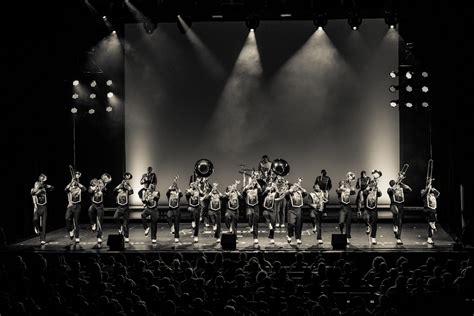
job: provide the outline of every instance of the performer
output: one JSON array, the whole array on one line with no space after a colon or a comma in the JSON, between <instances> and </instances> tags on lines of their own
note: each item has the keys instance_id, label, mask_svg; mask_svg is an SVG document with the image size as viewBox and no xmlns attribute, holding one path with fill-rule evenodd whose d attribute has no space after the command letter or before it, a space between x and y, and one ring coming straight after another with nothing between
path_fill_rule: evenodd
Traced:
<instances>
[{"instance_id":1,"label":"performer","mask_svg":"<svg viewBox=\"0 0 474 316\"><path fill-rule=\"evenodd\" d=\"M243 198L236 186L241 182L237 179L233 185L229 185L226 191L225 195L227 199L226 207L225 219L225 223L228 230L229 228L229 233L237 234L237 227L239 216L240 200Z\"/></svg>"},{"instance_id":2,"label":"performer","mask_svg":"<svg viewBox=\"0 0 474 316\"><path fill-rule=\"evenodd\" d=\"M263 154L262 159L259 163L258 168L258 170L261 175L263 180L267 183L268 183L271 177L271 165L272 163L269 158L268 155L264 155Z\"/></svg>"},{"instance_id":3,"label":"performer","mask_svg":"<svg viewBox=\"0 0 474 316\"><path fill-rule=\"evenodd\" d=\"M352 180L356 177L352 172L348 172L346 176L346 181L341 180L339 183L339 186L336 192L340 201L339 229L342 235L343 233L345 225L346 231L346 235L348 245L351 239L351 229L352 215L352 211L350 203L350 196L355 194L355 190L352 186L350 182Z\"/></svg>"},{"instance_id":4,"label":"performer","mask_svg":"<svg viewBox=\"0 0 474 316\"><path fill-rule=\"evenodd\" d=\"M259 200L259 195L262 191L261 187L255 178L252 178L248 184L244 187L243 194L244 199L245 197L246 208L246 212L248 223L254 239L254 244L258 244L258 230L259 208L258 204Z\"/></svg>"},{"instance_id":5,"label":"performer","mask_svg":"<svg viewBox=\"0 0 474 316\"><path fill-rule=\"evenodd\" d=\"M203 222L205 225L205 227L209 227L209 221L210 223L209 214L209 199L201 199L201 210L199 222ZM209 183L208 178L204 177L198 177L197 180L199 190L205 195L207 195L212 189L212 185Z\"/></svg>"},{"instance_id":6,"label":"performer","mask_svg":"<svg viewBox=\"0 0 474 316\"><path fill-rule=\"evenodd\" d=\"M317 177L314 184L318 184L320 188L323 192L326 200L329 201L329 192L332 188L332 184L331 179L327 174L326 170L322 168L321 173L321 175ZM324 205L323 212L323 216L326 217L327 215L326 209L327 201Z\"/></svg>"},{"instance_id":7,"label":"performer","mask_svg":"<svg viewBox=\"0 0 474 316\"><path fill-rule=\"evenodd\" d=\"M322 215L324 207L324 203L328 203L322 190L320 189L318 183L313 186L314 191L309 193L309 198L310 202L309 204L311 208L310 214L313 224L313 232L317 234L317 238L318 244L323 244L322 235L321 225L322 221Z\"/></svg>"},{"instance_id":8,"label":"performer","mask_svg":"<svg viewBox=\"0 0 474 316\"><path fill-rule=\"evenodd\" d=\"M432 186L431 181L430 179L427 183L425 188L421 190L421 197L424 201L424 210L428 224L428 233L427 244L434 244L433 238L433 233L437 230L436 226L437 216L436 209L437 211L437 200L440 194L440 192Z\"/></svg>"},{"instance_id":9,"label":"performer","mask_svg":"<svg viewBox=\"0 0 474 316\"><path fill-rule=\"evenodd\" d=\"M203 192L200 191L197 181L195 181L190 183L190 187L186 191L185 195L188 202L188 211L190 212L192 220L191 225L193 232L194 241L196 244L199 240L198 236L199 232L200 214L201 210L200 203L204 196Z\"/></svg>"},{"instance_id":10,"label":"performer","mask_svg":"<svg viewBox=\"0 0 474 316\"><path fill-rule=\"evenodd\" d=\"M160 196L159 191L155 191L155 184L151 183L147 187L146 191L143 194L141 199L144 205L144 209L141 215L143 225L145 232L145 236L148 236L150 229L150 227L148 226L146 218L149 216L151 217L151 242L155 245L157 236L157 226L159 215L158 208L158 204Z\"/></svg>"},{"instance_id":11,"label":"performer","mask_svg":"<svg viewBox=\"0 0 474 316\"><path fill-rule=\"evenodd\" d=\"M286 197L289 201L288 206L288 231L287 240L290 244L295 233L297 244L301 244L302 226L302 209L304 198L307 194L305 189L301 187L302 178L298 178L298 182L294 183L286 193Z\"/></svg>"},{"instance_id":12,"label":"performer","mask_svg":"<svg viewBox=\"0 0 474 316\"><path fill-rule=\"evenodd\" d=\"M221 200L223 196L217 189L218 184L213 182L212 189L204 198L209 200L209 216L210 220L213 225L214 237L216 238L216 242L220 244L221 232L221 209L222 205Z\"/></svg>"},{"instance_id":13,"label":"performer","mask_svg":"<svg viewBox=\"0 0 474 316\"><path fill-rule=\"evenodd\" d=\"M67 192L68 202L68 206L66 210L65 218L66 222L66 225L71 241L74 237L76 243L80 243L79 232L79 219L81 210L82 192L86 191L86 188L79 181L81 174L79 171L75 171L74 176L70 183L66 186L65 191Z\"/></svg>"},{"instance_id":14,"label":"performer","mask_svg":"<svg viewBox=\"0 0 474 316\"><path fill-rule=\"evenodd\" d=\"M361 214L364 203L363 194L364 191L367 187L370 181L370 177L368 176L367 175L366 171L361 171L360 178L357 179L356 187L359 191L357 193L356 201L357 211L357 215L358 219L360 219L362 214Z\"/></svg>"},{"instance_id":15,"label":"performer","mask_svg":"<svg viewBox=\"0 0 474 316\"><path fill-rule=\"evenodd\" d=\"M286 218L287 204L285 196L286 193L289 188L288 181L281 176L277 175L274 182L276 185L277 195L275 199L276 227L284 228L285 226Z\"/></svg>"},{"instance_id":16,"label":"performer","mask_svg":"<svg viewBox=\"0 0 474 316\"><path fill-rule=\"evenodd\" d=\"M129 208L129 195L132 195L134 191L133 190L128 181L132 178L132 174L126 172L123 176L123 181L113 190L117 193L116 200L118 206L114 215L114 220L119 227L119 234L124 234L125 242L129 243L129 219L130 215Z\"/></svg>"},{"instance_id":17,"label":"performer","mask_svg":"<svg viewBox=\"0 0 474 316\"><path fill-rule=\"evenodd\" d=\"M262 196L264 200L263 203L263 209L264 207L263 215L268 226L269 230L269 234L268 238L270 239L270 243L273 244L275 243L274 239L274 235L276 224L275 199L278 195L276 183L272 182L264 191Z\"/></svg>"},{"instance_id":18,"label":"performer","mask_svg":"<svg viewBox=\"0 0 474 316\"><path fill-rule=\"evenodd\" d=\"M42 246L46 244L45 238L46 234L47 214L47 192L54 190L54 187L45 183L47 179L47 176L41 173L38 178L30 192L32 196L33 204L34 208L33 217L34 230L36 234L40 236L40 242Z\"/></svg>"},{"instance_id":19,"label":"performer","mask_svg":"<svg viewBox=\"0 0 474 316\"><path fill-rule=\"evenodd\" d=\"M149 185L152 184L156 187L155 188L157 187L157 179L156 175L153 171L152 167L150 165L147 169L147 173L143 174L140 183L146 188L148 188Z\"/></svg>"},{"instance_id":20,"label":"performer","mask_svg":"<svg viewBox=\"0 0 474 316\"><path fill-rule=\"evenodd\" d=\"M378 189L378 179L382 173L377 170L372 171L373 179L371 179L367 187L363 192L365 201L364 205L365 207L363 216L367 227L366 233L371 235L371 242L373 245L377 244L376 238L378 218L378 198L382 196L382 192Z\"/></svg>"},{"instance_id":21,"label":"performer","mask_svg":"<svg viewBox=\"0 0 474 316\"><path fill-rule=\"evenodd\" d=\"M91 195L91 204L89 208L88 213L91 225L92 231L97 231L97 241L99 244L102 243L102 230L104 211L104 207L103 203L104 193L106 190L106 184L111 181L111 177L107 174L103 174L101 179L92 179L88 190ZM104 182L105 179L108 182Z\"/></svg>"},{"instance_id":22,"label":"performer","mask_svg":"<svg viewBox=\"0 0 474 316\"><path fill-rule=\"evenodd\" d=\"M166 193L168 200L169 209L167 213L168 224L170 228L170 232L174 234L175 240L174 238L175 243L179 243L179 235L180 213L180 200L183 195L181 191L178 186L177 182L178 176L176 176L172 184L168 189Z\"/></svg>"},{"instance_id":23,"label":"performer","mask_svg":"<svg viewBox=\"0 0 474 316\"><path fill-rule=\"evenodd\" d=\"M402 224L404 212L404 190L413 191L409 186L405 184L400 181L396 182L395 180L390 180L389 183L390 187L387 190L391 202L390 207L393 217L393 229L395 236L397 240L397 244L403 244L401 238Z\"/></svg>"}]
</instances>

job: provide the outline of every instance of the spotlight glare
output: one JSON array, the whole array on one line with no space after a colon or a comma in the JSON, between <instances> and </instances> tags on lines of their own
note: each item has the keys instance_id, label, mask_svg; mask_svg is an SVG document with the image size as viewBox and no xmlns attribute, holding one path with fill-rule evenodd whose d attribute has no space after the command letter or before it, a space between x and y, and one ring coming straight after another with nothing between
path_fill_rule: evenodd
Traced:
<instances>
[{"instance_id":1,"label":"spotlight glare","mask_svg":"<svg viewBox=\"0 0 474 316\"><path fill-rule=\"evenodd\" d=\"M116 33L115 29L112 33L113 34L115 35Z\"/></svg>"},{"instance_id":2,"label":"spotlight glare","mask_svg":"<svg viewBox=\"0 0 474 316\"><path fill-rule=\"evenodd\" d=\"M351 16L348 19L348 23L352 29L353 30L357 30L361 24L362 23L362 19L356 14Z\"/></svg>"},{"instance_id":3,"label":"spotlight glare","mask_svg":"<svg viewBox=\"0 0 474 316\"><path fill-rule=\"evenodd\" d=\"M320 25L317 29L318 30L322 30L323 29Z\"/></svg>"},{"instance_id":4,"label":"spotlight glare","mask_svg":"<svg viewBox=\"0 0 474 316\"><path fill-rule=\"evenodd\" d=\"M398 100L394 100L390 101L390 106L393 107L397 107L397 106L399 102Z\"/></svg>"},{"instance_id":5,"label":"spotlight glare","mask_svg":"<svg viewBox=\"0 0 474 316\"><path fill-rule=\"evenodd\" d=\"M108 92L107 95L108 98L112 98L114 96L113 92Z\"/></svg>"},{"instance_id":6,"label":"spotlight glare","mask_svg":"<svg viewBox=\"0 0 474 316\"><path fill-rule=\"evenodd\" d=\"M398 72L394 71L391 71L389 75L390 75L391 78L396 78L398 76Z\"/></svg>"},{"instance_id":7,"label":"spotlight glare","mask_svg":"<svg viewBox=\"0 0 474 316\"><path fill-rule=\"evenodd\" d=\"M428 72L424 71L421 73L422 77L427 78L428 76Z\"/></svg>"},{"instance_id":8,"label":"spotlight glare","mask_svg":"<svg viewBox=\"0 0 474 316\"><path fill-rule=\"evenodd\" d=\"M79 81L78 80L74 80L73 82L73 86L75 86L79 85Z\"/></svg>"},{"instance_id":9,"label":"spotlight glare","mask_svg":"<svg viewBox=\"0 0 474 316\"><path fill-rule=\"evenodd\" d=\"M406 91L408 92L412 92L413 90L412 86L408 85L406 87Z\"/></svg>"},{"instance_id":10,"label":"spotlight glare","mask_svg":"<svg viewBox=\"0 0 474 316\"><path fill-rule=\"evenodd\" d=\"M395 28L395 25L390 25L390 28L393 29Z\"/></svg>"},{"instance_id":11,"label":"spotlight glare","mask_svg":"<svg viewBox=\"0 0 474 316\"><path fill-rule=\"evenodd\" d=\"M406 78L408 79L412 79L413 75L413 72L411 71L407 71L405 75Z\"/></svg>"},{"instance_id":12,"label":"spotlight glare","mask_svg":"<svg viewBox=\"0 0 474 316\"><path fill-rule=\"evenodd\" d=\"M92 93L91 95L90 93L90 98L93 99L97 98L96 97L96 94Z\"/></svg>"},{"instance_id":13,"label":"spotlight glare","mask_svg":"<svg viewBox=\"0 0 474 316\"><path fill-rule=\"evenodd\" d=\"M317 14L313 19L313 24L316 26L317 30L321 30L322 29L326 26L328 21L327 19L327 15L325 14Z\"/></svg>"},{"instance_id":14,"label":"spotlight glare","mask_svg":"<svg viewBox=\"0 0 474 316\"><path fill-rule=\"evenodd\" d=\"M71 109L71 113L75 114L76 112L77 114L77 110L78 111L76 107L72 107Z\"/></svg>"},{"instance_id":15,"label":"spotlight glare","mask_svg":"<svg viewBox=\"0 0 474 316\"><path fill-rule=\"evenodd\" d=\"M425 108L429 106L429 103L427 101L423 101L425 102L422 102L422 106Z\"/></svg>"},{"instance_id":16,"label":"spotlight glare","mask_svg":"<svg viewBox=\"0 0 474 316\"><path fill-rule=\"evenodd\" d=\"M422 92L426 93L430 90L429 89L427 86L423 86L421 90L422 90Z\"/></svg>"},{"instance_id":17,"label":"spotlight glare","mask_svg":"<svg viewBox=\"0 0 474 316\"><path fill-rule=\"evenodd\" d=\"M102 17L104 21L108 19L106 18L108 17L104 16Z\"/></svg>"},{"instance_id":18,"label":"spotlight glare","mask_svg":"<svg viewBox=\"0 0 474 316\"><path fill-rule=\"evenodd\" d=\"M353 26L352 29L353 30L357 30L358 29L357 26Z\"/></svg>"},{"instance_id":19,"label":"spotlight glare","mask_svg":"<svg viewBox=\"0 0 474 316\"><path fill-rule=\"evenodd\" d=\"M90 85L92 86L90 87L96 87L97 84L95 80L93 80Z\"/></svg>"},{"instance_id":20,"label":"spotlight glare","mask_svg":"<svg viewBox=\"0 0 474 316\"><path fill-rule=\"evenodd\" d=\"M78 99L79 95L76 93L75 92L72 96L73 99Z\"/></svg>"},{"instance_id":21,"label":"spotlight glare","mask_svg":"<svg viewBox=\"0 0 474 316\"><path fill-rule=\"evenodd\" d=\"M106 84L108 85L106 86L111 86L113 82L111 81L113 80L107 80Z\"/></svg>"},{"instance_id":22,"label":"spotlight glare","mask_svg":"<svg viewBox=\"0 0 474 316\"><path fill-rule=\"evenodd\" d=\"M399 86L392 85L389 87L389 91L392 92L397 92L395 91L399 90Z\"/></svg>"},{"instance_id":23,"label":"spotlight glare","mask_svg":"<svg viewBox=\"0 0 474 316\"><path fill-rule=\"evenodd\" d=\"M95 110L93 109L89 109L88 113L92 115L93 114L95 113Z\"/></svg>"},{"instance_id":24,"label":"spotlight glare","mask_svg":"<svg viewBox=\"0 0 474 316\"><path fill-rule=\"evenodd\" d=\"M108 106L106 109L107 112L110 112L114 109L110 106Z\"/></svg>"},{"instance_id":25,"label":"spotlight glare","mask_svg":"<svg viewBox=\"0 0 474 316\"><path fill-rule=\"evenodd\" d=\"M411 108L413 107L413 104L411 102L407 102L405 103L406 107Z\"/></svg>"}]
</instances>

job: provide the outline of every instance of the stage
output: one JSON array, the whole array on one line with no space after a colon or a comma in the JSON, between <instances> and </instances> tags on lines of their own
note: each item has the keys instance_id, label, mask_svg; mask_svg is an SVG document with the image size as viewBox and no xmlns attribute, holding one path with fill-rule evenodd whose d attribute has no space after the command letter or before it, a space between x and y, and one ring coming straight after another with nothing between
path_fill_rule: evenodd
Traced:
<instances>
[{"instance_id":1,"label":"stage","mask_svg":"<svg viewBox=\"0 0 474 316\"><path fill-rule=\"evenodd\" d=\"M391 223L379 223L377 235L377 245L369 244L369 239L365 232L365 225L355 222L352 226L352 239L345 252L356 252L360 253L369 252L397 253L408 252L443 252L452 251L453 240L440 225L433 237L434 245L427 244L427 224L423 222L412 222L404 224L402 235L403 245L397 245L394 236ZM176 243L166 223L159 223L157 241L154 246L151 242L150 236L146 237L141 222L132 222L130 226L130 241L125 247L125 252L211 252L222 251L220 244L216 243L212 226L206 227L201 224L198 243L193 243L190 223L182 223L180 233L180 242ZM322 231L323 245L318 245L310 223L303 223L302 245L297 245L295 238L290 245L286 240L286 228L275 230L275 244L270 244L268 237L268 229L264 223L259 224L259 244L254 246L252 236L245 223L239 223L236 250L227 252L238 252L243 251L252 252L256 251L288 253L300 251L307 252L330 252L342 250L333 250L331 243L331 234L339 233L337 223L323 223ZM69 239L66 228L55 230L48 233L46 237L47 244L41 247L38 236L9 246L5 250L9 251L32 252L84 252L95 253L110 252L107 242L107 236L118 232L114 225L108 223L104 225L103 242L101 246L97 244L96 234L90 230L89 225L85 224L81 225L80 238L80 243L76 244Z\"/></svg>"}]
</instances>

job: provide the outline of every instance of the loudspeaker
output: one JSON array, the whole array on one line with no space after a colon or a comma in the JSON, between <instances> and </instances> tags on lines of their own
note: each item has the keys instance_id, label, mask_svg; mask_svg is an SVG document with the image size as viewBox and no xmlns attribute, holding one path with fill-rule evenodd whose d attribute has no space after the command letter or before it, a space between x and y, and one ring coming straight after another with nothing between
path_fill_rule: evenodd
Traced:
<instances>
[{"instance_id":1,"label":"loudspeaker","mask_svg":"<svg viewBox=\"0 0 474 316\"><path fill-rule=\"evenodd\" d=\"M331 245L332 245L334 250L345 250L347 245L347 235L345 234L332 234L331 239Z\"/></svg>"},{"instance_id":2,"label":"loudspeaker","mask_svg":"<svg viewBox=\"0 0 474 316\"><path fill-rule=\"evenodd\" d=\"M108 234L107 245L108 247L109 245L109 250L124 250L124 246L125 244L123 235L119 234L110 234L109 236Z\"/></svg>"},{"instance_id":3,"label":"loudspeaker","mask_svg":"<svg viewBox=\"0 0 474 316\"><path fill-rule=\"evenodd\" d=\"M226 233L222 233L221 238L221 245L223 250L236 250L236 234Z\"/></svg>"}]
</instances>

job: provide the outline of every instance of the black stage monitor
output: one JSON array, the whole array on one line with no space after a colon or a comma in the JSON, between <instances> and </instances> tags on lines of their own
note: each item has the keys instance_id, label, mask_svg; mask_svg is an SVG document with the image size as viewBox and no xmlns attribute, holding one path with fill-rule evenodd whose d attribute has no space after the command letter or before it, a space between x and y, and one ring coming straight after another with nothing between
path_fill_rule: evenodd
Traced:
<instances>
[{"instance_id":1,"label":"black stage monitor","mask_svg":"<svg viewBox=\"0 0 474 316\"><path fill-rule=\"evenodd\" d=\"M223 233L221 236L221 245L223 250L236 250L236 234L227 233Z\"/></svg>"},{"instance_id":2,"label":"black stage monitor","mask_svg":"<svg viewBox=\"0 0 474 316\"><path fill-rule=\"evenodd\" d=\"M123 235L119 234L110 234L109 236L108 234L107 245L108 247L109 245L109 250L124 250L124 246L125 244Z\"/></svg>"},{"instance_id":3,"label":"black stage monitor","mask_svg":"<svg viewBox=\"0 0 474 316\"><path fill-rule=\"evenodd\" d=\"M333 246L333 250L342 250L346 249L347 243L347 235L345 234L332 234L331 241L331 245Z\"/></svg>"}]
</instances>

